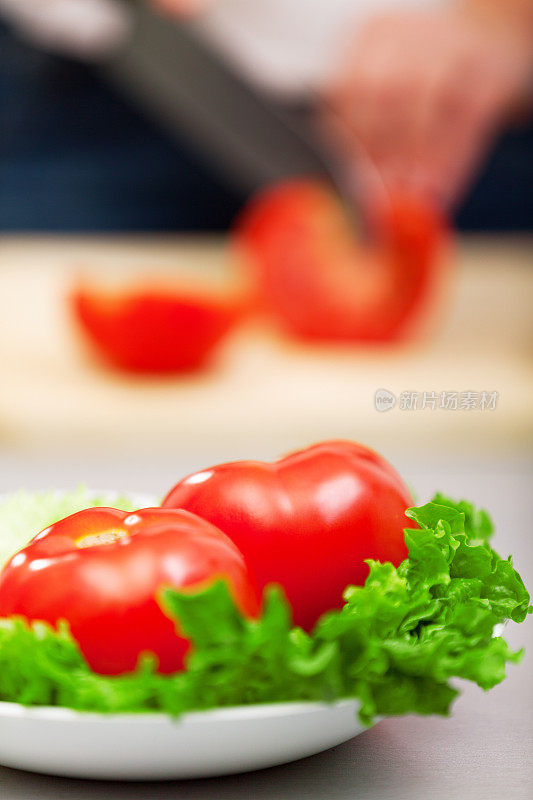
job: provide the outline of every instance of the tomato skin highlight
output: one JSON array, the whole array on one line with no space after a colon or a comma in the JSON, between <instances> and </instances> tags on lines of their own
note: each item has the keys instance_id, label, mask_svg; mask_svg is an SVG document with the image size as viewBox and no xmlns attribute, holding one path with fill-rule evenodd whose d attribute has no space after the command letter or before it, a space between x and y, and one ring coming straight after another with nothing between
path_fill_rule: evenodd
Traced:
<instances>
[{"instance_id":1,"label":"tomato skin highlight","mask_svg":"<svg viewBox=\"0 0 533 800\"><path fill-rule=\"evenodd\" d=\"M437 208L414 196L401 193L389 196L381 205L374 203L367 211L367 222L371 237L369 241L359 243L339 199L328 185L315 179L302 179L272 185L252 198L236 222L233 232L234 249L244 265L252 272L258 284L264 307L293 335L316 341L387 342L410 338L430 317L448 277L449 236L444 218Z\"/></svg>"},{"instance_id":2,"label":"tomato skin highlight","mask_svg":"<svg viewBox=\"0 0 533 800\"><path fill-rule=\"evenodd\" d=\"M309 631L322 613L342 605L342 594L347 585L364 583L369 570L364 560L370 558L399 564L407 555L403 532L404 527L413 527L403 512L414 503L409 492L399 475L387 461L369 448L347 441L330 441L291 454L273 463L244 461L219 465L184 478L171 490L163 502L163 507L187 509L216 525L227 534L242 552L261 589L269 583L278 583L283 587L292 606L295 622Z\"/></svg>"},{"instance_id":3,"label":"tomato skin highlight","mask_svg":"<svg viewBox=\"0 0 533 800\"><path fill-rule=\"evenodd\" d=\"M147 283L112 292L100 287L80 285L71 295L70 303L77 322L96 350L109 364L127 371L145 373L167 373L196 370L204 365L217 345L245 313L247 304L242 297L238 298L186 293L171 287L161 288Z\"/></svg>"},{"instance_id":4,"label":"tomato skin highlight","mask_svg":"<svg viewBox=\"0 0 533 800\"><path fill-rule=\"evenodd\" d=\"M141 510L133 513L110 508L98 508L78 512L56 523L37 536L6 565L0 574L0 616L20 615L28 620L43 620L55 626L62 618L69 623L71 630L91 668L101 674L117 674L134 670L142 653L149 652L156 654L160 672L169 673L181 670L190 645L185 637L176 632L175 623L163 613L157 601L157 594L162 587L181 589L201 587L219 578L226 580L236 604L245 615L254 616L258 611L257 592L241 554L227 536L207 522L188 512L157 508Z\"/></svg>"}]
</instances>

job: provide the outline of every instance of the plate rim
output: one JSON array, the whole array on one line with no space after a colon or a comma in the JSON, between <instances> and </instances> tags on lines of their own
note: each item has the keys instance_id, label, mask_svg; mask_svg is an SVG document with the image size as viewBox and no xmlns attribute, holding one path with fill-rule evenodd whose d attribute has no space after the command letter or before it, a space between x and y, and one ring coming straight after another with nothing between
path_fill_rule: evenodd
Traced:
<instances>
[{"instance_id":1,"label":"plate rim","mask_svg":"<svg viewBox=\"0 0 533 800\"><path fill-rule=\"evenodd\" d=\"M360 701L354 697L341 699L329 703L325 701L287 701L230 706L187 712L174 716L165 711L143 712L114 712L80 711L63 706L25 705L16 702L0 701L0 719L5 718L35 719L69 723L90 722L158 724L179 723L233 722L259 718L263 719L315 713L319 711L340 711L352 707L356 716Z\"/></svg>"}]
</instances>

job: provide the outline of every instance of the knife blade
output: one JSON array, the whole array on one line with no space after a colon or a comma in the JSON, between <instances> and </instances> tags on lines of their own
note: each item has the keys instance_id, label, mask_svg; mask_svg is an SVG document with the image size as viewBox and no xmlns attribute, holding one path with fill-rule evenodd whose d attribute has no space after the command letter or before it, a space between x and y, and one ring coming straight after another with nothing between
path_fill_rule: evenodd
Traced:
<instances>
[{"instance_id":1,"label":"knife blade","mask_svg":"<svg viewBox=\"0 0 533 800\"><path fill-rule=\"evenodd\" d=\"M127 36L101 66L103 76L180 141L187 140L229 184L241 192L248 194L271 182L300 175L316 175L328 178L344 196L345 190L336 167L328 157L313 128L308 108L297 108L278 102L251 86L219 56L211 50L189 26L160 15L141 0L133 0L131 8L133 18Z\"/></svg>"}]
</instances>

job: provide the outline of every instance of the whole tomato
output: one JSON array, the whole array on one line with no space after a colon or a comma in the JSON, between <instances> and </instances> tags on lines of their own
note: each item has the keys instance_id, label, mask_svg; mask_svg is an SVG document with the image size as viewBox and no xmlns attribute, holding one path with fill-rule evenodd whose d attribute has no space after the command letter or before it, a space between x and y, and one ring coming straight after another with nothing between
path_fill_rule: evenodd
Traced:
<instances>
[{"instance_id":1,"label":"whole tomato","mask_svg":"<svg viewBox=\"0 0 533 800\"><path fill-rule=\"evenodd\" d=\"M292 606L295 623L309 630L321 614L342 604L342 592L348 584L363 584L368 573L367 559L390 561L397 565L408 555L402 529L410 523L403 512L413 503L409 492L399 475L385 459L365 446L347 441L329 441L294 453L273 463L246 461L218 465L189 476L177 483L164 500L165 508L184 508L211 522L225 532L243 553L261 588L274 581L282 585Z\"/></svg>"},{"instance_id":2,"label":"whole tomato","mask_svg":"<svg viewBox=\"0 0 533 800\"><path fill-rule=\"evenodd\" d=\"M236 253L254 276L265 308L291 333L307 339L329 341L387 342L411 337L427 324L438 302L449 271L446 227L442 214L427 202L408 194L396 194L367 209L367 237L365 241L358 239L339 198L329 186L315 179L298 179L269 187L252 198L237 221L233 231L233 242Z\"/></svg>"},{"instance_id":3,"label":"whole tomato","mask_svg":"<svg viewBox=\"0 0 533 800\"><path fill-rule=\"evenodd\" d=\"M180 670L190 645L186 638L176 631L174 622L162 612L157 600L158 591L164 586L179 589L201 587L219 578L225 579L236 603L243 613L254 616L258 610L256 591L241 554L228 537L211 524L189 512L158 508L141 510L134 513L108 508L95 508L76 513L56 523L39 534L23 549L11 559L0 574L0 616L20 615L30 620L42 620L54 625L61 619L66 620L92 670L107 675L134 670L143 651L157 655L160 672L168 673Z\"/></svg>"}]
</instances>

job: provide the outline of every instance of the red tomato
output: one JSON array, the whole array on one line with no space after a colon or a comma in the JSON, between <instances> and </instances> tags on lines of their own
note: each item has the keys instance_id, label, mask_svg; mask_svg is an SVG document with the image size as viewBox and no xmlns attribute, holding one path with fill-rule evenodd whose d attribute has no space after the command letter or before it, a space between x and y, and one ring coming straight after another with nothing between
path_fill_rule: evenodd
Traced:
<instances>
[{"instance_id":1,"label":"red tomato","mask_svg":"<svg viewBox=\"0 0 533 800\"><path fill-rule=\"evenodd\" d=\"M129 513L110 508L96 508L82 511L65 518L39 534L5 566L0 576L0 616L21 615L30 620L43 620L53 625L64 618L92 669L103 674L117 674L134 669L141 653L149 651L158 656L160 672L170 673L181 669L190 643L176 632L174 624L163 612L155 598L160 587L184 588L202 586L220 577L226 579L237 605L245 614L254 615L258 608L256 592L240 551L219 529L188 512L156 508Z\"/></svg>"},{"instance_id":2,"label":"red tomato","mask_svg":"<svg viewBox=\"0 0 533 800\"><path fill-rule=\"evenodd\" d=\"M244 313L245 305L243 297L194 293L179 290L174 287L147 283L141 283L119 291L101 287L81 285L70 297L75 315L83 330L103 358L110 364L128 371L162 373L192 370L202 366L220 341Z\"/></svg>"},{"instance_id":3,"label":"red tomato","mask_svg":"<svg viewBox=\"0 0 533 800\"><path fill-rule=\"evenodd\" d=\"M219 465L187 477L174 487L163 502L164 507L187 509L216 525L228 535L243 553L261 588L272 581L282 585L292 605L295 623L309 630L323 612L342 605L342 592L348 584L363 584L369 571L364 559L369 558L399 564L407 555L403 534L403 527L410 524L404 513L413 501L402 480L389 463L367 447L346 441L331 441L292 454L274 463L247 461Z\"/></svg>"},{"instance_id":4,"label":"red tomato","mask_svg":"<svg viewBox=\"0 0 533 800\"><path fill-rule=\"evenodd\" d=\"M446 238L444 222L437 210L409 195L390 197L386 206L370 208L368 222L373 235L370 242L358 242L339 199L327 185L315 180L302 179L275 185L253 199L238 221L234 231L234 241L237 252L256 276L267 308L294 334L318 340L384 341L404 338L414 331L429 314L447 271L444 255Z\"/></svg>"}]
</instances>

